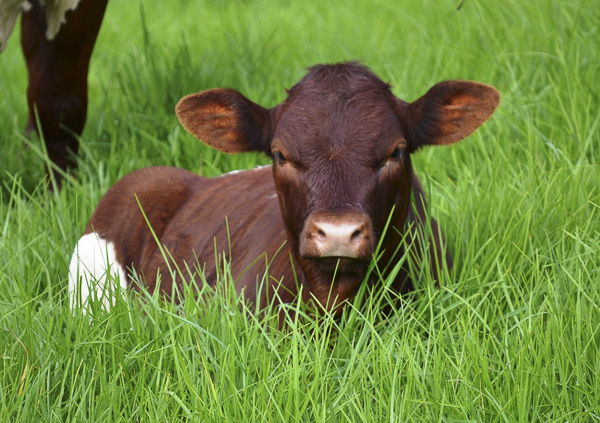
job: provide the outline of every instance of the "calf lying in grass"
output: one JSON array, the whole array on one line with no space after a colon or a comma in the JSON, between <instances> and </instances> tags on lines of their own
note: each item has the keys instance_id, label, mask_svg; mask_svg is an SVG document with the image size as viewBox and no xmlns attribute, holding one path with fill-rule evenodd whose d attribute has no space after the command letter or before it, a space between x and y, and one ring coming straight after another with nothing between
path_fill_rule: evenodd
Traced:
<instances>
[{"instance_id":1,"label":"calf lying in grass","mask_svg":"<svg viewBox=\"0 0 600 423\"><path fill-rule=\"evenodd\" d=\"M408 267L419 266L421 251L430 250L434 278L445 260L451 266L435 220L430 220L430 240L418 235L426 232L425 202L423 192L413 171L410 155L423 146L450 144L465 138L490 117L499 103L499 94L493 87L475 82L449 81L437 84L412 104L394 97L389 86L359 63L314 66L288 93L286 101L268 110L230 89L215 89L184 97L175 108L182 125L203 142L223 152L261 151L273 158L273 165L208 179L178 168L158 167L137 170L118 181L101 200L76 247L70 265L69 289L73 304L85 304L89 297L102 297L107 264L125 289L130 283L130 268L139 273L148 289L172 294L174 287L191 279L199 267L210 284L218 278L214 254L223 252L230 263L236 288L248 301L263 306L270 301L289 303L301 293L303 301L314 301L319 308L339 313L345 301L353 297L364 280L377 248L381 268L394 268L386 265L412 249L402 268L393 275L392 287L402 294L412 288Z\"/></svg>"}]
</instances>

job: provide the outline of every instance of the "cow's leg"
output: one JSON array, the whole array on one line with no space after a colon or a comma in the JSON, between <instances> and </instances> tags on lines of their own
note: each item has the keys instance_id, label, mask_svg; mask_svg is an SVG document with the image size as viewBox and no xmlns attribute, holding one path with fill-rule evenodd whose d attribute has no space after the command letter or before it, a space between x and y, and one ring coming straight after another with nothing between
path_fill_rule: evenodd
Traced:
<instances>
[{"instance_id":1,"label":"cow's leg","mask_svg":"<svg viewBox=\"0 0 600 423\"><path fill-rule=\"evenodd\" d=\"M83 132L87 111L87 82L89 62L101 24L108 0L82 0L74 11L67 11L65 22L54 39L48 40L45 35L47 26L44 8L38 0L29 0L31 8L22 15L22 45L29 75L27 95L29 112L27 130L38 130L38 122L45 142L49 157L59 168L64 170L77 166L74 158L78 150L78 136ZM53 172L47 167L46 171L48 176ZM56 174L58 182L60 177Z\"/></svg>"}]
</instances>

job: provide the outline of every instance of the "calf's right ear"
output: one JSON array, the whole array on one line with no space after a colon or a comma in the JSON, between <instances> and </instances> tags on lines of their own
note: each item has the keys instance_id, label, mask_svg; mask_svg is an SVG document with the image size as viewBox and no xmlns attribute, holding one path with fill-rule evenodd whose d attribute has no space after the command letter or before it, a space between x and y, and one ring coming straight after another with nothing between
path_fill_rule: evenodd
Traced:
<instances>
[{"instance_id":1,"label":"calf's right ear","mask_svg":"<svg viewBox=\"0 0 600 423\"><path fill-rule=\"evenodd\" d=\"M270 133L269 110L249 100L237 91L229 89L212 89L195 94L189 95L180 100L176 107L176 113L183 127L189 132L206 144L218 150L229 153L255 151L264 152L270 155Z\"/></svg>"}]
</instances>

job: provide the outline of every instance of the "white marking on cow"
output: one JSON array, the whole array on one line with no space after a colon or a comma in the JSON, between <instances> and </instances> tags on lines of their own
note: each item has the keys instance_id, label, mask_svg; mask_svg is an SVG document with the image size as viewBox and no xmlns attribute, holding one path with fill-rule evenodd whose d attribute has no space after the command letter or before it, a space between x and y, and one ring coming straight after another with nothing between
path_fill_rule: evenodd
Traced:
<instances>
[{"instance_id":1,"label":"white marking on cow","mask_svg":"<svg viewBox=\"0 0 600 423\"><path fill-rule=\"evenodd\" d=\"M65 15L67 11L74 10L77 6L80 0L40 0L40 3L45 7L46 17L46 38L51 41L59 31L62 24L66 22ZM12 32L17 18L21 11L26 12L31 9L31 5L28 1L22 0L0 0L0 52L3 51Z\"/></svg>"},{"instance_id":2,"label":"white marking on cow","mask_svg":"<svg viewBox=\"0 0 600 423\"><path fill-rule=\"evenodd\" d=\"M81 307L85 313L90 301L101 301L104 309L108 312L115 303L115 295L119 285L122 293L127 287L127 282L125 270L121 264L117 261L114 247L112 243L98 237L97 233L93 232L81 237L76 246L69 265L69 297L71 309Z\"/></svg>"},{"instance_id":3,"label":"white marking on cow","mask_svg":"<svg viewBox=\"0 0 600 423\"><path fill-rule=\"evenodd\" d=\"M258 166L252 169L243 169L233 170L224 174L223 174L219 176L233 175L238 174L244 172L249 172L258 170L262 169L266 167L270 167L272 165L268 164L270 165L266 165Z\"/></svg>"},{"instance_id":4,"label":"white marking on cow","mask_svg":"<svg viewBox=\"0 0 600 423\"><path fill-rule=\"evenodd\" d=\"M247 171L245 169L242 169L238 170L234 170L226 173L220 176L230 175L233 175L238 174L242 172L243 172Z\"/></svg>"},{"instance_id":5,"label":"white marking on cow","mask_svg":"<svg viewBox=\"0 0 600 423\"><path fill-rule=\"evenodd\" d=\"M59 31L62 24L66 22L65 16L67 11L71 10L75 10L80 0L45 0L46 6L47 29L46 34L46 38L51 41Z\"/></svg>"}]
</instances>

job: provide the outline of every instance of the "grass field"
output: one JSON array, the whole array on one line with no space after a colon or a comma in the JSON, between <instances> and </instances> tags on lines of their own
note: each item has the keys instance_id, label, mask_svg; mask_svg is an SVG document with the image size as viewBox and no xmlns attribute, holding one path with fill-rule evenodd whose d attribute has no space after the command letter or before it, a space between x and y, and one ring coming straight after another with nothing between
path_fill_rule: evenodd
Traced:
<instances>
[{"instance_id":1,"label":"grass field","mask_svg":"<svg viewBox=\"0 0 600 423\"><path fill-rule=\"evenodd\" d=\"M43 187L43 150L40 141L24 139L26 74L17 31L0 61L0 421L147 421L551 422L591 422L600 420L600 3L596 1L365 0L316 2L255 0L139 1L111 0L92 60L89 119L81 141L80 167L75 179L54 195ZM209 176L269 162L259 155L224 156L202 145L180 127L173 108L182 95L219 86L234 87L265 107L277 104L311 64L360 59L393 86L398 97L412 101L441 79L471 79L495 85L503 95L496 115L469 139L455 146L426 149L415 156L416 166L429 194L432 215L440 220L456 262L454 271L437 290L426 276L418 279L418 289L392 317L382 318L375 301L348 309L341 321L301 319L284 332L268 328L270 324L247 318L234 295L210 296L177 307L154 298L119 303L111 313L96 313L94 320L70 313L66 294L68 259L100 196L119 178L132 170L151 165L175 165Z\"/></svg>"}]
</instances>

